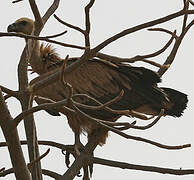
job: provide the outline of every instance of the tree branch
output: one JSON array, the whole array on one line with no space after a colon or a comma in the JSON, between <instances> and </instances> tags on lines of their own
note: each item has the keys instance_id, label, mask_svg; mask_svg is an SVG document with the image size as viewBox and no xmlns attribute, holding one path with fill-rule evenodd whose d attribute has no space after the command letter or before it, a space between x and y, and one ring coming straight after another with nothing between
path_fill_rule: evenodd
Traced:
<instances>
[{"instance_id":1,"label":"tree branch","mask_svg":"<svg viewBox=\"0 0 194 180\"><path fill-rule=\"evenodd\" d=\"M0 37L18 37L28 39L40 40L48 42L59 45L64 47L68 47L73 48L84 50L86 48L81 46L71 44L63 43L58 41L52 40L47 38L47 35L46 37L42 37L31 35L27 35L20 33L8 33L0 32Z\"/></svg>"},{"instance_id":2,"label":"tree branch","mask_svg":"<svg viewBox=\"0 0 194 180\"><path fill-rule=\"evenodd\" d=\"M103 165L111 167L115 167L124 169L137 170L145 171L149 172L153 172L165 174L180 175L185 175L194 174L194 169L184 169L186 170L178 169L174 169L158 167L152 166L148 166L132 164L128 163L115 161L109 160L93 157L87 157L89 158L89 162L91 163Z\"/></svg>"},{"instance_id":3,"label":"tree branch","mask_svg":"<svg viewBox=\"0 0 194 180\"><path fill-rule=\"evenodd\" d=\"M98 52L105 47L114 41L118 40L120 38L135 32L149 27L152 26L163 23L180 16L184 15L185 13L190 14L194 14L194 10L192 10L184 11L182 10L177 12L161 18L141 24L125 30L111 37L98 45L94 48L91 50L94 51L96 53Z\"/></svg>"},{"instance_id":4,"label":"tree branch","mask_svg":"<svg viewBox=\"0 0 194 180\"><path fill-rule=\"evenodd\" d=\"M1 115L0 121L0 125L6 140L11 159L12 164L14 168L16 179L23 180L32 180L26 164L25 161L23 153L21 148L18 134L17 129L11 130L13 120L8 110L3 97L1 90L0 91L0 117Z\"/></svg>"},{"instance_id":5,"label":"tree branch","mask_svg":"<svg viewBox=\"0 0 194 180\"><path fill-rule=\"evenodd\" d=\"M54 14L54 18L59 22L64 25L77 31L83 34L85 34L85 31L79 27L77 26L75 26L66 22L65 22L59 18L56 14Z\"/></svg>"}]
</instances>

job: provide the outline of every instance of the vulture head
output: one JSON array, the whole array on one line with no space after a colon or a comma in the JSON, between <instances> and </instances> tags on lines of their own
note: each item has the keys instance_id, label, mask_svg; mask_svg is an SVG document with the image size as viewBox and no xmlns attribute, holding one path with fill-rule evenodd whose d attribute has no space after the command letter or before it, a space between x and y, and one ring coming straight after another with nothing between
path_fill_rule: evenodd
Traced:
<instances>
[{"instance_id":1,"label":"vulture head","mask_svg":"<svg viewBox=\"0 0 194 180\"><path fill-rule=\"evenodd\" d=\"M29 35L32 33L34 26L34 21L28 18L24 17L22 18L21 18L17 20L12 24L9 25L7 29L8 32L14 32L23 33Z\"/></svg>"}]
</instances>

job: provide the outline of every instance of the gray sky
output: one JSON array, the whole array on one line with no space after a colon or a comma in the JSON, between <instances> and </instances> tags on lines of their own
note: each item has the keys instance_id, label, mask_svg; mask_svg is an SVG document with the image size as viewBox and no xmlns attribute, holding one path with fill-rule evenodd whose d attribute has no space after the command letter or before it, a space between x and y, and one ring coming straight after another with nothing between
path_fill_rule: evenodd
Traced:
<instances>
[{"instance_id":1,"label":"gray sky","mask_svg":"<svg viewBox=\"0 0 194 180\"><path fill-rule=\"evenodd\" d=\"M146 131L128 130L127 133L157 141L164 144L171 145L176 145L189 143L194 144L193 127L194 127L193 112L194 99L192 77L193 79L193 49L194 39L192 35L194 32L194 26L185 38L177 54L175 61L172 66L163 77L163 81L160 86L173 88L188 94L189 101L187 110L181 118L164 117L152 128ZM96 0L91 12L91 41L92 47L115 34L127 28L161 17L179 10L182 8L182 0L166 0L160 1L156 0L140 1L130 1L124 0L120 1L102 0ZM173 151L160 149L151 145L131 140L127 140L117 135L111 133L105 146L97 148L94 156L115 160L144 165L148 165L172 168L194 168L194 148ZM142 55L154 52L159 49L169 40L170 36L167 34L159 32L150 32L146 30L129 35L114 42L102 50L102 52L122 57L131 57L137 55ZM23 39L4 37L0 38L1 56L0 65L1 69L0 74L0 84L17 91L17 66L21 52L25 44ZM50 140L66 144L73 144L73 134L70 129L64 116L60 117L53 117L44 112L37 112L35 116L37 126L38 136L40 140ZM105 179L106 178L127 180L128 178L138 180L142 178L152 180L158 179L173 180L190 180L194 176L181 176L163 175L155 173L128 170L124 170L95 165L94 168L93 180ZM21 17L33 17L27 1L15 4L10 1L1 1L0 12L0 31L5 32L8 24ZM84 27L84 7L88 1L80 0L73 0L65 1L61 0L60 6L56 13L59 17L68 22L79 26ZM65 28L69 32L62 37L56 39L61 41L74 44L83 45L84 43L82 35L60 24L52 17L48 22L41 34L43 36L62 32ZM51 148L51 151L47 157L42 160L42 167L63 174L66 169L64 163L64 159L59 150ZM64 58L68 53L71 57L81 55L83 51L52 45L57 48L57 52ZM176 29L179 34L182 23L180 17L167 23L155 26L167 28L172 31ZM11 166L8 153L6 148L0 148L0 167L10 168ZM8 102L8 106L14 118L21 111L20 106L15 98L10 98ZM52 4L52 0L45 1L37 0L42 14L44 13L48 5ZM171 48L169 48L164 54L153 59L157 62L164 62ZM21 139L25 139L24 132L23 123L21 123L18 128ZM158 70L157 69L142 63L136 63L137 66L145 66L154 70ZM11 180L15 177L11 175L1 179L6 180ZM120 121L127 121L132 122L134 119L121 118ZM42 153L46 151L47 147L41 146L40 151ZM0 129L0 142L5 140ZM139 125L147 124L144 122L138 122ZM25 153L27 152L26 147L22 147ZM50 177L44 177L45 180L50 180ZM31 80L36 75L30 75ZM84 142L86 137L82 135ZM26 159L28 163L28 157Z\"/></svg>"}]
</instances>

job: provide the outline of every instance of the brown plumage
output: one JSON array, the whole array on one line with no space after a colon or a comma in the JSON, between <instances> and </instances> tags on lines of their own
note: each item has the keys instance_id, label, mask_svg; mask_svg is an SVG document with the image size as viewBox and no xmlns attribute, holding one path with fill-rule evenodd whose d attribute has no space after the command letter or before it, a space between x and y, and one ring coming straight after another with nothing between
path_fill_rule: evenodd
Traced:
<instances>
[{"instance_id":1,"label":"brown plumage","mask_svg":"<svg viewBox=\"0 0 194 180\"><path fill-rule=\"evenodd\" d=\"M133 110L143 114L158 115L161 109L165 109L165 115L177 117L181 116L183 111L186 107L187 103L187 95L178 91L168 88L160 88L156 85L161 81L157 73L143 67L134 67L120 63L118 64L109 62L109 61L97 59L90 59L70 74L65 76L65 81L71 84L73 88L74 94L86 94L96 99L102 103L105 103L119 94L121 90L124 90L124 95L119 101L111 105L110 108L117 110ZM60 70L63 60L56 54L54 49L49 45L45 46L39 45L39 41L36 41L36 45L33 52L33 56L29 62L33 71L41 75L30 82L32 84L55 72ZM67 116L69 124L73 131L78 134L85 130L89 134L91 134L100 127L89 120L77 114L73 114L65 112L60 109L47 110L51 115L59 115L58 112L62 112ZM38 91L36 95L48 98L57 101L64 99L68 96L68 90L67 92L62 88L60 82L55 82ZM27 18L21 18L7 28L9 32L21 32L27 34L30 32L29 28L33 28L33 25L28 25L33 23L33 21ZM109 112L105 110L101 110L95 111L82 108L81 110L93 117L108 121L116 121L120 116ZM97 105L96 103L86 98L80 98L80 97L75 100L86 105ZM105 133L99 143L104 144L108 133ZM79 58L73 58L68 61L68 65L76 61ZM44 103L44 100L36 99L37 103L40 104ZM27 23L20 23L24 21Z\"/></svg>"}]
</instances>

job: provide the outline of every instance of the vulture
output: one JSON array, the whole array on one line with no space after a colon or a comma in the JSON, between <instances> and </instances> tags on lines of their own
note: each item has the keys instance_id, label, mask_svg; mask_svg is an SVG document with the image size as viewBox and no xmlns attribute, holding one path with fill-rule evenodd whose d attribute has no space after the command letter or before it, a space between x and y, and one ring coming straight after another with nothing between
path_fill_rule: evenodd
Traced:
<instances>
[{"instance_id":1,"label":"vulture","mask_svg":"<svg viewBox=\"0 0 194 180\"><path fill-rule=\"evenodd\" d=\"M132 110L138 113L148 115L158 115L163 108L164 110L164 114L175 117L180 117L187 106L188 99L186 94L170 88L160 87L157 85L162 81L156 72L143 67L135 67L121 63L114 63L103 59L88 59L88 61L81 65L74 71L64 77L65 81L72 85L73 89L73 94L85 94L93 98L102 103L106 103L119 95L123 89L124 93L120 100L108 106L114 110ZM63 60L54 50L51 45L43 45L37 39L32 55L29 61L32 71L40 75L30 82L31 85L55 72L60 71L63 64ZM77 113L63 112L60 108L46 111L50 114L56 116L60 115L59 112L61 112L67 116L68 122L71 128L76 135L86 131L89 137L94 132L103 127L94 123L89 119ZM36 96L44 97L52 100L56 102L65 99L68 95L68 91L65 91L61 83L57 81L36 92ZM11 24L7 28L8 32L16 32L23 33L28 35L32 33L34 25L34 21L28 18L21 18ZM120 115L112 113L104 109L97 110L85 109L83 106L80 110L92 117L107 121L116 121L120 116ZM76 101L83 104L91 106L99 105L94 100L78 96L77 95ZM99 145L104 145L107 137L107 131L105 130L99 141ZM67 66L75 62L78 58L70 58L67 63ZM44 103L39 98L35 100L39 104Z\"/></svg>"}]
</instances>

